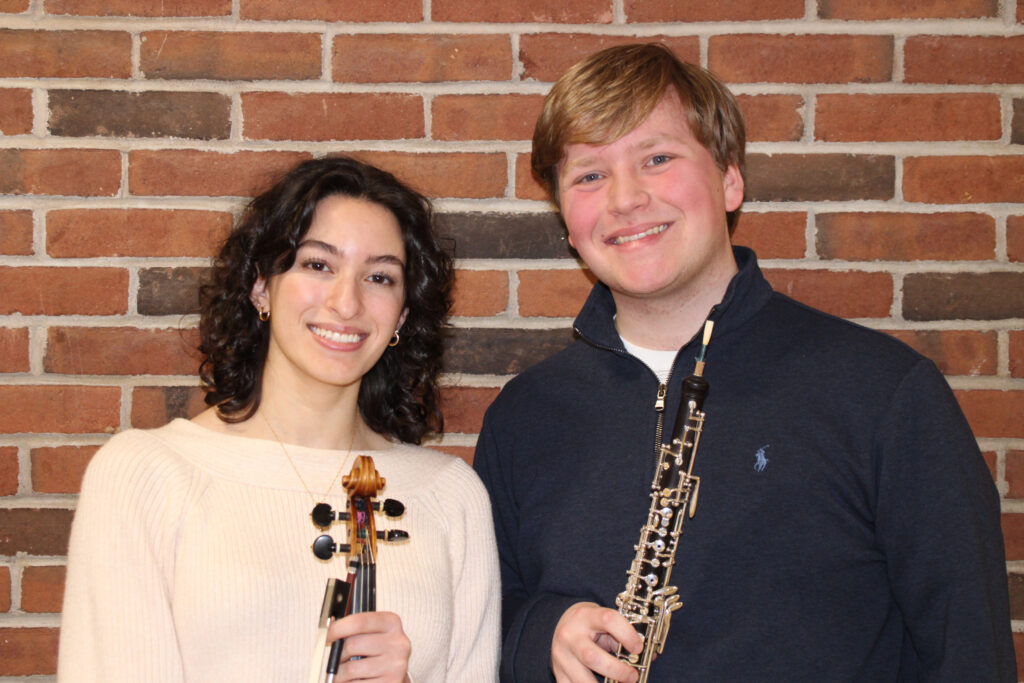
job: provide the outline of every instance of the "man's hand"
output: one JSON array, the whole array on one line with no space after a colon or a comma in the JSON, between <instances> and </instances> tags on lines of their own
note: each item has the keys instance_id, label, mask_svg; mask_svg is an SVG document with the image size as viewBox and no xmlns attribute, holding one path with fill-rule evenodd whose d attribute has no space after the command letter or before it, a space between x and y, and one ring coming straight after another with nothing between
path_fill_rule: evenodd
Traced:
<instances>
[{"instance_id":1,"label":"man's hand","mask_svg":"<svg viewBox=\"0 0 1024 683\"><path fill-rule=\"evenodd\" d=\"M643 646L643 640L628 621L616 611L587 601L572 605L560 618L553 635L551 662L557 683L594 683L595 673L623 683L636 683L639 674L629 665L619 660L612 654L620 643L631 653L639 653Z\"/></svg>"}]
</instances>

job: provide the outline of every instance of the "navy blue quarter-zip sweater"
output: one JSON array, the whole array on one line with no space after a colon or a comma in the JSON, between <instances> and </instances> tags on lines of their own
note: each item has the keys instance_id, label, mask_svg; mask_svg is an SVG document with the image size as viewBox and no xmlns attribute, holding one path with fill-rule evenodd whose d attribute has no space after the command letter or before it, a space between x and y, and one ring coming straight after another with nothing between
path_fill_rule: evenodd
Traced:
<instances>
[{"instance_id":1,"label":"navy blue quarter-zip sweater","mask_svg":"<svg viewBox=\"0 0 1024 683\"><path fill-rule=\"evenodd\" d=\"M666 648L653 665L650 681L1016 681L997 491L967 424L943 376L930 361L891 337L811 309L773 291L761 274L752 251L735 248L739 271L710 317L716 322L704 375L711 387L704 406L707 417L693 472L702 478L697 516L685 522L672 577L684 606L673 615ZM502 569L504 642L502 681L550 681L550 641L558 619L571 604L586 600L613 607L648 511L659 416L668 435L676 412L681 380L693 370L699 338L680 349L668 384L664 413L655 409L660 384L651 370L625 351L614 325L614 303L608 288L597 283L576 321L577 341L509 382L487 412L474 465L491 494Z\"/></svg>"}]
</instances>

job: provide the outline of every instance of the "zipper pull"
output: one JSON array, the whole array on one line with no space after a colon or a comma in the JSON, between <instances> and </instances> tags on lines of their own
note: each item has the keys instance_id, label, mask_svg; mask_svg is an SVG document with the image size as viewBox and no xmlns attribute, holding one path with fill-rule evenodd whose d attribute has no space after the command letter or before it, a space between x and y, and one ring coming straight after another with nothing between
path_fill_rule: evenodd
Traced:
<instances>
[{"instance_id":1,"label":"zipper pull","mask_svg":"<svg viewBox=\"0 0 1024 683\"><path fill-rule=\"evenodd\" d=\"M667 384L659 384L657 394L656 402L654 407L656 412L663 412L665 407L665 399L667 392Z\"/></svg>"}]
</instances>

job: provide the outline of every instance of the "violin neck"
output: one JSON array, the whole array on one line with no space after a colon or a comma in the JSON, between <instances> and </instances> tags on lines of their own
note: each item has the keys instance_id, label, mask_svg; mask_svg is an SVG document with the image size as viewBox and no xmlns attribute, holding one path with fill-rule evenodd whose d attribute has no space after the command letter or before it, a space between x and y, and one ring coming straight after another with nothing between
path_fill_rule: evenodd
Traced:
<instances>
[{"instance_id":1,"label":"violin neck","mask_svg":"<svg viewBox=\"0 0 1024 683\"><path fill-rule=\"evenodd\" d=\"M361 560L352 563L355 568L355 574L352 586L352 594L351 613L356 613L376 611L376 564L372 561L365 561Z\"/></svg>"}]
</instances>

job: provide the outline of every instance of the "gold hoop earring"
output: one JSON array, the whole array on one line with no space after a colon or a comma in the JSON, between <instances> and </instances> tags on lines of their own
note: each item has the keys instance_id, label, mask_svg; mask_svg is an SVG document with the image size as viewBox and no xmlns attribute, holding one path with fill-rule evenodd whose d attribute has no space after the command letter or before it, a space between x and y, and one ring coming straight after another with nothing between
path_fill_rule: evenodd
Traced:
<instances>
[{"instance_id":1,"label":"gold hoop earring","mask_svg":"<svg viewBox=\"0 0 1024 683\"><path fill-rule=\"evenodd\" d=\"M398 331L396 330L392 338L387 345L390 347L395 347L399 344L400 340L400 336Z\"/></svg>"},{"instance_id":2,"label":"gold hoop earring","mask_svg":"<svg viewBox=\"0 0 1024 683\"><path fill-rule=\"evenodd\" d=\"M265 310L260 309L258 313L259 320L262 322L267 322L270 318L270 313L269 309Z\"/></svg>"}]
</instances>

